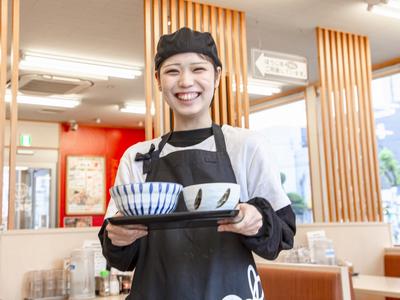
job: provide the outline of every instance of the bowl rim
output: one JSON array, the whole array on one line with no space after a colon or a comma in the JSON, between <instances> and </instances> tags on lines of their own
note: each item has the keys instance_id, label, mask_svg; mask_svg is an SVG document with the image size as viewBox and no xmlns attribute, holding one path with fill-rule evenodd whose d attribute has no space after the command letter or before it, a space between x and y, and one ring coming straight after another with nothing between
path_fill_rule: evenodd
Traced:
<instances>
[{"instance_id":1,"label":"bowl rim","mask_svg":"<svg viewBox=\"0 0 400 300\"><path fill-rule=\"evenodd\" d=\"M118 185L114 185L109 188L109 190L119 187L135 185L146 184L144 185L151 184L160 184L158 183L167 184L172 184L183 187L183 185L179 183L174 182L158 181L152 181L150 182L139 182L123 184Z\"/></svg>"},{"instance_id":2,"label":"bowl rim","mask_svg":"<svg viewBox=\"0 0 400 300\"><path fill-rule=\"evenodd\" d=\"M183 187L183 189L190 188L188 187L195 188L198 186L202 186L209 185L209 186L216 185L225 185L236 186L240 189L241 185L237 183L225 182L213 182L209 183L206 183L190 185Z\"/></svg>"}]
</instances>

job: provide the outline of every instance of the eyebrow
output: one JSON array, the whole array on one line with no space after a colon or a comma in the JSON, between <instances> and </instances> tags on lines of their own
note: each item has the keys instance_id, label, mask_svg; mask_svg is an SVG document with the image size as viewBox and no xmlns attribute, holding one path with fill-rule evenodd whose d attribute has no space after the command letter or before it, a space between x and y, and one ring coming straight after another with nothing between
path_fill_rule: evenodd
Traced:
<instances>
[{"instance_id":1,"label":"eyebrow","mask_svg":"<svg viewBox=\"0 0 400 300\"><path fill-rule=\"evenodd\" d=\"M169 63L171 64L164 65L162 68L173 66L179 66L182 64L178 63ZM207 62L209 61L206 61L202 62L196 62L190 63L190 65L205 64L209 63Z\"/></svg>"}]
</instances>

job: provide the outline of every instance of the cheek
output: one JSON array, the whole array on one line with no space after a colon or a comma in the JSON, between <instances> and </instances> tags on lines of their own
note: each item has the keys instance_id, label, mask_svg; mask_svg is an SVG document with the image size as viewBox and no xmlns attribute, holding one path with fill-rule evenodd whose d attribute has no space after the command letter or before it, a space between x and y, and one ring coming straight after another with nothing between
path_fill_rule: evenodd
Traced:
<instances>
[{"instance_id":1,"label":"cheek","mask_svg":"<svg viewBox=\"0 0 400 300\"><path fill-rule=\"evenodd\" d=\"M199 81L201 85L202 85L205 90L209 91L213 91L214 87L214 81L211 80L214 78L212 74L211 75L211 76L207 78L201 78L203 79Z\"/></svg>"}]
</instances>

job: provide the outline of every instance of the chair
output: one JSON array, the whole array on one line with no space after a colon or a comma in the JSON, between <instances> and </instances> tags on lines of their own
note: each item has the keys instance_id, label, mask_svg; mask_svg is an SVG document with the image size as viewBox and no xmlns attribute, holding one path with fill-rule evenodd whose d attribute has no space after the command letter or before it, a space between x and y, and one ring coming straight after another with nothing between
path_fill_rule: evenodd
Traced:
<instances>
[{"instance_id":1,"label":"chair","mask_svg":"<svg viewBox=\"0 0 400 300\"><path fill-rule=\"evenodd\" d=\"M386 251L388 252L384 254L384 264L385 276L394 277L400 277L400 251L397 250L397 251L390 252L392 251ZM386 300L396 300L395 298L391 298L387 297Z\"/></svg>"},{"instance_id":2,"label":"chair","mask_svg":"<svg viewBox=\"0 0 400 300\"><path fill-rule=\"evenodd\" d=\"M299 264L277 263L267 263L265 264L257 264L257 268L263 288L265 299L270 300L348 300L355 299L352 290L351 277L349 276L348 269L344 267Z\"/></svg>"}]
</instances>

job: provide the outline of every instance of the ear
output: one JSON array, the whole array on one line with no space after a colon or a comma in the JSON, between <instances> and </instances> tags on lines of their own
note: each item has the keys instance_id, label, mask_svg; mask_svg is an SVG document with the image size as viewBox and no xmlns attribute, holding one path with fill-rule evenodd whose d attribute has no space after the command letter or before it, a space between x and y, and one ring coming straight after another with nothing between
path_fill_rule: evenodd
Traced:
<instances>
[{"instance_id":1,"label":"ear","mask_svg":"<svg viewBox=\"0 0 400 300\"><path fill-rule=\"evenodd\" d=\"M155 72L155 77L157 81L158 88L160 92L162 91L160 77L159 73L156 71Z\"/></svg>"},{"instance_id":2,"label":"ear","mask_svg":"<svg viewBox=\"0 0 400 300\"><path fill-rule=\"evenodd\" d=\"M215 79L215 85L214 87L215 89L219 87L219 85L221 77L222 70L221 67L217 67Z\"/></svg>"}]
</instances>

